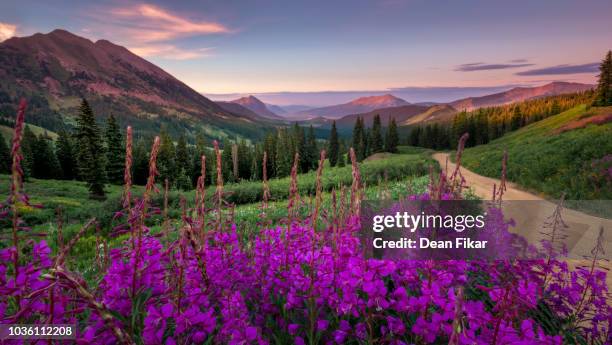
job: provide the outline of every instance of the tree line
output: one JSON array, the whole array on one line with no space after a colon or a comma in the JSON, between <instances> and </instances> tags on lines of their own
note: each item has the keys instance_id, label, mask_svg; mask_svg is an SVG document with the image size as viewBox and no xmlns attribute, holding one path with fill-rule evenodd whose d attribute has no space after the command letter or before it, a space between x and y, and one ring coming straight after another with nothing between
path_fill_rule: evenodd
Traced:
<instances>
[{"instance_id":1,"label":"tree line","mask_svg":"<svg viewBox=\"0 0 612 345\"><path fill-rule=\"evenodd\" d=\"M465 133L469 133L469 137L465 147L470 147L487 143L508 133L548 117L559 114L580 104L589 103L593 100L594 91L585 91L576 93L545 97L507 105L483 108L468 112L464 110L455 115L451 123L436 123L418 126L411 129L407 139L408 145L437 149L454 149L460 137Z\"/></svg>"}]
</instances>

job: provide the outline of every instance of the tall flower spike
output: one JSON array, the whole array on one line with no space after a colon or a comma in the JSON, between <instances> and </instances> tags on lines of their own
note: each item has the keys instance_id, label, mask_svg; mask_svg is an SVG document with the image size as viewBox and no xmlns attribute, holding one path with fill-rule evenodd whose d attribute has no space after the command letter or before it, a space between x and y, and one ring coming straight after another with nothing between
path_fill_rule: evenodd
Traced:
<instances>
[{"instance_id":1,"label":"tall flower spike","mask_svg":"<svg viewBox=\"0 0 612 345\"><path fill-rule=\"evenodd\" d=\"M325 149L320 152L320 157L319 164L316 175L316 179L315 202L315 208L312 219L312 224L313 228L316 228L316 224L318 217L319 210L322 202L322 175L325 159L326 153Z\"/></svg>"},{"instance_id":2,"label":"tall flower spike","mask_svg":"<svg viewBox=\"0 0 612 345\"><path fill-rule=\"evenodd\" d=\"M216 174L217 172L216 185L215 200L216 202L218 227L220 228L222 219L221 212L223 192L223 184L222 165L221 155L218 142L215 140L213 142L216 159Z\"/></svg>"},{"instance_id":3,"label":"tall flower spike","mask_svg":"<svg viewBox=\"0 0 612 345\"><path fill-rule=\"evenodd\" d=\"M21 162L23 158L21 151L21 144L25 120L26 101L23 98L20 103L16 118L11 152L12 156L12 175L10 191L10 200L9 200L12 210L12 236L13 246L15 250L13 257L13 271L16 278L19 276L19 239L18 232L19 226L18 203L20 199L23 185L23 171L21 166ZM17 298L17 302L19 305L19 295Z\"/></svg>"},{"instance_id":4,"label":"tall flower spike","mask_svg":"<svg viewBox=\"0 0 612 345\"><path fill-rule=\"evenodd\" d=\"M350 147L350 155L352 167L352 174L353 180L351 190L351 211L352 215L359 215L360 213L361 194L362 188L361 178L356 156L354 149Z\"/></svg>"},{"instance_id":5,"label":"tall flower spike","mask_svg":"<svg viewBox=\"0 0 612 345\"><path fill-rule=\"evenodd\" d=\"M298 208L299 199L297 175L299 160L299 153L295 152L293 165L291 171L291 180L289 194L289 201L288 208L291 218L295 215L297 206Z\"/></svg>"}]
</instances>

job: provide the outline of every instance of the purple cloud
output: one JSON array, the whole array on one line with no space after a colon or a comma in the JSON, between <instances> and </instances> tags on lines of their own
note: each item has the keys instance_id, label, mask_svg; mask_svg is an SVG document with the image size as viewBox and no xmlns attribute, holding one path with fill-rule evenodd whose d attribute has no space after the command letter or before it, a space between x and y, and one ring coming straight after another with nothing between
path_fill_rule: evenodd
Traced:
<instances>
[{"instance_id":1,"label":"purple cloud","mask_svg":"<svg viewBox=\"0 0 612 345\"><path fill-rule=\"evenodd\" d=\"M516 75L523 76L530 76L553 75L578 74L587 73L595 73L598 71L599 63L589 63L585 64L574 65L566 64L548 67L538 69L534 69L516 73Z\"/></svg>"},{"instance_id":2,"label":"purple cloud","mask_svg":"<svg viewBox=\"0 0 612 345\"><path fill-rule=\"evenodd\" d=\"M490 70L495 70L517 68L531 66L534 64L528 63L523 63L501 64L487 64L480 62L476 62L478 63L473 63L463 64L456 67L454 71L467 72L479 71Z\"/></svg>"}]
</instances>

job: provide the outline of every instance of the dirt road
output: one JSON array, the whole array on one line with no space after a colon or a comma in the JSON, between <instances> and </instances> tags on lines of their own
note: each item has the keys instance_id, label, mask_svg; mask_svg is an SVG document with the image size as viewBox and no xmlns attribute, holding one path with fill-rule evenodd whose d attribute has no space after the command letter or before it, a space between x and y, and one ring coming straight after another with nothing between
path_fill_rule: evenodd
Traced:
<instances>
[{"instance_id":1,"label":"dirt road","mask_svg":"<svg viewBox=\"0 0 612 345\"><path fill-rule=\"evenodd\" d=\"M556 204L534 194L521 190L513 183L507 183L507 189L504 193L503 200L508 201L527 201L525 202L507 202L502 207L506 216L515 220L516 224L513 230L528 239L530 243L536 243L544 237L541 233L542 226L547 219L555 210ZM604 228L604 238L603 247L608 257L612 256L612 220L593 216L577 211L565 208L562 213L562 218L567 226L564 233L568 236L564 241L569 251L570 262L574 265L587 263L579 258L591 254L591 249L595 246L600 229ZM460 170L468 185L476 195L485 200L491 200L494 183L499 188L500 180L479 175L461 166ZM450 174L457 166L449 160L449 153L436 153L432 155L444 171L445 167ZM612 272L608 274L608 286L612 292ZM610 267L609 261L606 266Z\"/></svg>"}]
</instances>

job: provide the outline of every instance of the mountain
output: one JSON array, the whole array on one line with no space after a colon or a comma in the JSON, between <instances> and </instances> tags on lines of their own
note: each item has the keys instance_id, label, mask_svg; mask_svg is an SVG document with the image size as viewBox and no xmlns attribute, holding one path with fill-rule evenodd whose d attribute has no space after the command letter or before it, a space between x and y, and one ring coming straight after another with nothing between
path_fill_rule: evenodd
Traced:
<instances>
[{"instance_id":1,"label":"mountain","mask_svg":"<svg viewBox=\"0 0 612 345\"><path fill-rule=\"evenodd\" d=\"M77 113L81 97L87 98L97 117L104 118L111 113L117 116L122 125L130 124L141 133L157 133L163 124L174 135L181 133L192 135L197 132L208 133L222 133L250 137L260 137L263 126L253 119L227 111L160 68L120 46L103 39L95 42L63 30L55 30L47 34L37 34L27 37L15 37L0 43L0 104L0 111L11 115L19 97L24 96L29 100L28 121L53 130L63 126L62 122L70 123Z\"/></svg>"},{"instance_id":2,"label":"mountain","mask_svg":"<svg viewBox=\"0 0 612 345\"><path fill-rule=\"evenodd\" d=\"M379 96L372 96L359 98L347 103L305 110L296 113L294 117L300 116L306 118L325 117L335 119L339 119L347 115L366 113L376 109L395 107L410 104L404 100L389 94Z\"/></svg>"},{"instance_id":3,"label":"mountain","mask_svg":"<svg viewBox=\"0 0 612 345\"><path fill-rule=\"evenodd\" d=\"M364 121L367 127L371 127L373 120L376 115L380 115L383 126L387 125L391 118L395 118L395 120L398 125L403 122L428 110L428 106L414 105L410 104L397 107L390 107L378 109L365 113L351 115L345 116L337 120L336 121L338 127L352 127L356 121L357 117L361 117Z\"/></svg>"},{"instance_id":4,"label":"mountain","mask_svg":"<svg viewBox=\"0 0 612 345\"><path fill-rule=\"evenodd\" d=\"M408 118L403 121L398 123L399 126L402 126L418 124L423 124L429 122L443 122L452 120L455 115L457 114L457 110L451 106L447 104L438 104L430 107L425 111L417 115Z\"/></svg>"},{"instance_id":5,"label":"mountain","mask_svg":"<svg viewBox=\"0 0 612 345\"><path fill-rule=\"evenodd\" d=\"M479 97L471 97L451 102L450 105L456 109L470 111L478 108L502 105L526 100L530 99L556 95L567 93L586 91L594 88L594 85L565 82L552 82L546 85L535 87L519 87L511 89L507 91Z\"/></svg>"},{"instance_id":6,"label":"mountain","mask_svg":"<svg viewBox=\"0 0 612 345\"><path fill-rule=\"evenodd\" d=\"M266 108L272 112L277 115L284 115L288 113L287 110L280 106L275 105L271 104L265 103Z\"/></svg>"},{"instance_id":7,"label":"mountain","mask_svg":"<svg viewBox=\"0 0 612 345\"><path fill-rule=\"evenodd\" d=\"M271 119L281 119L283 118L270 110L264 103L254 96L250 95L251 96L244 97L231 101L232 102L240 105L254 112L260 116Z\"/></svg>"}]
</instances>

